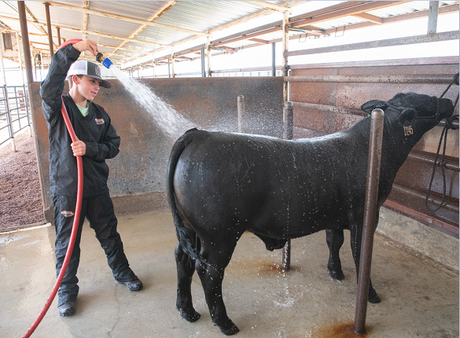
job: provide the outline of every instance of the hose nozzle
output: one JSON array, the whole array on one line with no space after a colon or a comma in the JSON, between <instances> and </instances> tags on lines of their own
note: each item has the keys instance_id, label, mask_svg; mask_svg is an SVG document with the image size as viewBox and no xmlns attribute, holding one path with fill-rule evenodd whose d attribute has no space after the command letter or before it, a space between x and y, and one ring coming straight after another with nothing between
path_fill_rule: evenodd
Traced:
<instances>
[{"instance_id":1,"label":"hose nozzle","mask_svg":"<svg viewBox=\"0 0 460 338\"><path fill-rule=\"evenodd\" d=\"M108 58L103 57L103 54L99 52L96 56L96 61L100 62L104 66L108 69L109 69L112 64L113 66L113 62Z\"/></svg>"}]
</instances>

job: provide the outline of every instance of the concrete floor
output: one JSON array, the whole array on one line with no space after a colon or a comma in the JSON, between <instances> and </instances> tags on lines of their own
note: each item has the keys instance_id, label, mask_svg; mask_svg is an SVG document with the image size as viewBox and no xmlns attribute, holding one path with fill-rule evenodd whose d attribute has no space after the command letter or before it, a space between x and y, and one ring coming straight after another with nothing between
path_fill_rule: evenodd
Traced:
<instances>
[{"instance_id":1,"label":"concrete floor","mask_svg":"<svg viewBox=\"0 0 460 338\"><path fill-rule=\"evenodd\" d=\"M169 210L133 214L119 215L119 228L131 266L144 283L144 290L138 293L130 292L123 286L115 284L103 252L94 236L94 232L85 224L82 239L82 253L79 274L80 294L77 301L77 312L73 317L59 318L55 301L32 337L97 337L168 337L223 337L218 328L212 325L199 279L195 274L192 285L195 308L202 316L198 322L189 323L182 319L175 308L176 286L176 272L173 252L176 242L175 232ZM341 254L346 279L341 282L334 281L327 275L326 266L328 254L324 232L292 241L292 270L284 275L277 267L281 262L281 251L269 252L258 238L246 233L238 244L224 280L224 296L229 316L241 330L236 337L343 337L339 332L342 324L353 324L356 298L356 280L349 244L349 235L346 231L346 241ZM381 304L369 304L367 315L368 337L431 337L436 338L459 337L459 282L457 273L404 252L380 236L375 236L372 272L373 283L382 300ZM0 234L0 337L23 337L46 303L55 281L54 258L54 227L46 227L32 230Z\"/></svg>"}]
</instances>

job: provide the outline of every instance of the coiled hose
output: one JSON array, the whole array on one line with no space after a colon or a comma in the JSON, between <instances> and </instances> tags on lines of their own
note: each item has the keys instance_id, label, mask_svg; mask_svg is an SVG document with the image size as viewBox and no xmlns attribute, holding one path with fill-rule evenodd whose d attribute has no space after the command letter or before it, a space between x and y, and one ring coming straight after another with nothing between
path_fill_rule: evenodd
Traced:
<instances>
[{"instance_id":1,"label":"coiled hose","mask_svg":"<svg viewBox=\"0 0 460 338\"><path fill-rule=\"evenodd\" d=\"M46 302L44 307L33 324L24 336L24 338L30 337L42 320L46 314L58 291L68 266L73 250L78 230L82 203L83 187L83 164L81 156L76 156L77 166L77 176L78 180L77 191L77 198L73 223L71 234L65 257L63 264L50 296ZM77 137L71 123L62 97L61 96L62 104L61 111L66 127L73 143L79 140ZM70 43L75 43L81 41L80 39L76 39L72 40L68 40L58 48L61 48Z\"/></svg>"}]
</instances>

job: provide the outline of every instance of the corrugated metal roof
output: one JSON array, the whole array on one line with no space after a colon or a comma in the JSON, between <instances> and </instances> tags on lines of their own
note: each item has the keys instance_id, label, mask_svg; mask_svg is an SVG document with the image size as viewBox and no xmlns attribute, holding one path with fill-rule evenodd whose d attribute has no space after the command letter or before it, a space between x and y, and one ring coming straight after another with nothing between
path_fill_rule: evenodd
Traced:
<instances>
[{"instance_id":1,"label":"corrugated metal roof","mask_svg":"<svg viewBox=\"0 0 460 338\"><path fill-rule=\"evenodd\" d=\"M197 31L205 32L238 19L249 14L261 11L260 7L251 5L244 2L224 1L186 1L178 3L174 6L174 10L170 10L160 17L156 22L167 24L173 26L178 26Z\"/></svg>"},{"instance_id":2,"label":"corrugated metal roof","mask_svg":"<svg viewBox=\"0 0 460 338\"><path fill-rule=\"evenodd\" d=\"M325 32L341 27L348 29L377 25L371 20L381 20L384 24L386 19L392 18L411 19L411 15L428 11L430 1L347 1L214 1L59 1L55 2L51 1L49 7L55 45L59 44L57 37L57 27L60 27L60 36L64 39L81 38L85 36L98 42L102 53L107 54L118 64L139 60L142 56L155 54L156 58L172 52L182 55L186 55L185 49L196 46L193 52L206 42L206 34L210 33L211 46L216 38L241 33L241 38L233 39L219 48L236 48L279 41L282 33L280 28L270 32L257 32L254 28L266 25L274 25L282 19L281 10L292 9L291 19L302 23L302 18L310 23L301 25L300 29L316 28ZM26 1L29 36L34 51L39 51L45 55L49 53L47 33L45 4L37 1ZM16 1L2 1L0 5L0 30L20 32L20 24ZM439 7L458 12L458 1L441 1ZM364 8L363 12L364 16L354 15L353 8ZM251 37L259 40L245 39L245 32L251 32ZM15 59L11 52L5 52L3 56ZM302 34L298 31L292 31L290 35ZM211 53L220 53L218 49ZM190 56L197 57L191 52Z\"/></svg>"}]
</instances>

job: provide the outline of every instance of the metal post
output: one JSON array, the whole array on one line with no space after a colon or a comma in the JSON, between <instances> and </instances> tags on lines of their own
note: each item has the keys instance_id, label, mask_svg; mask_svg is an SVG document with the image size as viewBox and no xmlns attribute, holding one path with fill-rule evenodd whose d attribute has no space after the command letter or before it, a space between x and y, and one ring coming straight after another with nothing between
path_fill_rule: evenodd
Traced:
<instances>
[{"instance_id":1,"label":"metal post","mask_svg":"<svg viewBox=\"0 0 460 338\"><path fill-rule=\"evenodd\" d=\"M31 56L32 66L33 76L35 80L38 79L37 67L37 63L35 57L36 56L32 53L35 53L33 46L29 46L29 48L32 47L31 50Z\"/></svg>"},{"instance_id":2,"label":"metal post","mask_svg":"<svg viewBox=\"0 0 460 338\"><path fill-rule=\"evenodd\" d=\"M44 73L44 56L42 52L40 51L39 53L41 62L40 67L40 81L44 80L43 79Z\"/></svg>"},{"instance_id":3,"label":"metal post","mask_svg":"<svg viewBox=\"0 0 460 338\"><path fill-rule=\"evenodd\" d=\"M57 33L58 42L58 46L62 45L61 44L60 28L61 27L56 27Z\"/></svg>"},{"instance_id":4,"label":"metal post","mask_svg":"<svg viewBox=\"0 0 460 338\"><path fill-rule=\"evenodd\" d=\"M45 2L44 5L45 5L46 17L47 26L49 45L50 55L52 56L54 53L54 46L52 34L52 29L50 15L49 3ZM43 63L43 58L42 61Z\"/></svg>"},{"instance_id":5,"label":"metal post","mask_svg":"<svg viewBox=\"0 0 460 338\"><path fill-rule=\"evenodd\" d=\"M207 77L212 77L211 66L211 50L210 35L208 35L207 38L206 51L207 69Z\"/></svg>"},{"instance_id":6,"label":"metal post","mask_svg":"<svg viewBox=\"0 0 460 338\"><path fill-rule=\"evenodd\" d=\"M289 140L293 140L293 103L288 100L285 104L284 110L283 133L283 138ZM286 272L290 270L291 254L291 239L288 239L283 249L282 258L282 272Z\"/></svg>"},{"instance_id":7,"label":"metal post","mask_svg":"<svg viewBox=\"0 0 460 338\"><path fill-rule=\"evenodd\" d=\"M18 57L20 69L23 86L25 84L24 73L23 65L22 61L22 57L21 48L19 42L20 41L19 34L20 33L16 32L16 37L18 44L17 42L18 53Z\"/></svg>"},{"instance_id":8,"label":"metal post","mask_svg":"<svg viewBox=\"0 0 460 338\"><path fill-rule=\"evenodd\" d=\"M30 85L33 81L32 66L30 49L30 45L28 35L27 21L24 1L18 1L18 8L20 20L21 31L23 48L27 79L27 84Z\"/></svg>"},{"instance_id":9,"label":"metal post","mask_svg":"<svg viewBox=\"0 0 460 338\"><path fill-rule=\"evenodd\" d=\"M171 74L170 65L171 61L170 63L170 58L168 58L168 78L171 78Z\"/></svg>"},{"instance_id":10,"label":"metal post","mask_svg":"<svg viewBox=\"0 0 460 338\"><path fill-rule=\"evenodd\" d=\"M289 31L289 13L290 12L287 11L283 12L283 23L282 27L283 31L282 38L282 70L283 76L287 76L288 60L288 53ZM287 81L285 81L283 87L283 101L286 102L287 100Z\"/></svg>"},{"instance_id":11,"label":"metal post","mask_svg":"<svg viewBox=\"0 0 460 338\"><path fill-rule=\"evenodd\" d=\"M283 138L288 140L292 140L293 138L293 103L289 101L285 102L285 106L284 111L285 109L283 124Z\"/></svg>"},{"instance_id":12,"label":"metal post","mask_svg":"<svg viewBox=\"0 0 460 338\"><path fill-rule=\"evenodd\" d=\"M206 77L206 72L205 55L205 49L203 46L201 49L201 55L200 53L201 59L201 75L202 77Z\"/></svg>"},{"instance_id":13,"label":"metal post","mask_svg":"<svg viewBox=\"0 0 460 338\"><path fill-rule=\"evenodd\" d=\"M380 166L382 147L384 120L384 111L380 109L373 109L372 114L369 142L368 163L368 170L367 174L365 208L364 213L360 259L358 282L358 292L357 296L354 329L356 334L361 334L365 333L365 325L369 288L374 234L376 225L376 219L378 212L377 202L380 171Z\"/></svg>"},{"instance_id":14,"label":"metal post","mask_svg":"<svg viewBox=\"0 0 460 338\"><path fill-rule=\"evenodd\" d=\"M9 101L8 88L5 83L4 88L5 107L6 111L6 121L9 139L11 139L12 145L12 149L15 153L16 147L14 137L14 132L11 114L11 111L9 105Z\"/></svg>"},{"instance_id":15,"label":"metal post","mask_svg":"<svg viewBox=\"0 0 460 338\"><path fill-rule=\"evenodd\" d=\"M243 123L245 112L245 108L244 97L243 95L239 95L237 98L238 119L238 132L241 133L243 132Z\"/></svg>"},{"instance_id":16,"label":"metal post","mask_svg":"<svg viewBox=\"0 0 460 338\"><path fill-rule=\"evenodd\" d=\"M3 55L4 47L3 38L0 38L0 62L1 70L3 77L3 83L6 87L7 84L6 75L4 64Z\"/></svg>"},{"instance_id":17,"label":"metal post","mask_svg":"<svg viewBox=\"0 0 460 338\"><path fill-rule=\"evenodd\" d=\"M274 41L272 44L272 76L276 76L276 44Z\"/></svg>"},{"instance_id":18,"label":"metal post","mask_svg":"<svg viewBox=\"0 0 460 338\"><path fill-rule=\"evenodd\" d=\"M428 29L427 34L432 34L436 33L437 29L437 25L439 6L439 1L430 1L429 6Z\"/></svg>"}]
</instances>

